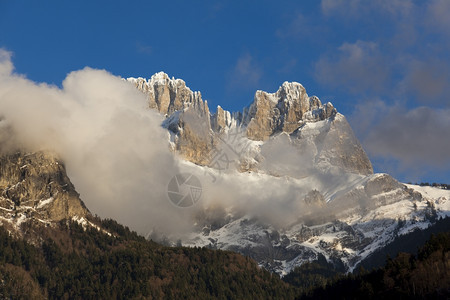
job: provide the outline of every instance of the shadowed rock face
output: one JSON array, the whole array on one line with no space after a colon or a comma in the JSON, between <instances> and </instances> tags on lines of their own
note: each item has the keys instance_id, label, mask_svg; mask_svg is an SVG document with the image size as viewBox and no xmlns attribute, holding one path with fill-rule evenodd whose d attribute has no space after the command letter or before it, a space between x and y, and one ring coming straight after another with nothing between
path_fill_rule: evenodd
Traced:
<instances>
[{"instance_id":1,"label":"shadowed rock face","mask_svg":"<svg viewBox=\"0 0 450 300\"><path fill-rule=\"evenodd\" d=\"M222 133L226 130L225 129L230 127L232 123L232 117L230 113L230 112L223 110L219 105L215 114L211 116L211 127L214 132L218 133Z\"/></svg>"},{"instance_id":2,"label":"shadowed rock face","mask_svg":"<svg viewBox=\"0 0 450 300\"><path fill-rule=\"evenodd\" d=\"M315 206L321 208L319 207L324 207L326 204L325 200L323 196L319 191L315 190L311 190L305 197L304 200L307 205Z\"/></svg>"},{"instance_id":3,"label":"shadowed rock face","mask_svg":"<svg viewBox=\"0 0 450 300\"><path fill-rule=\"evenodd\" d=\"M327 135L324 141L322 151L318 158L319 161L325 161L329 159L330 163L340 167L348 172L357 173L365 175L373 174L372 164L352 130L346 119L343 116L339 118L335 118Z\"/></svg>"},{"instance_id":4,"label":"shadowed rock face","mask_svg":"<svg viewBox=\"0 0 450 300\"><path fill-rule=\"evenodd\" d=\"M87 217L90 213L81 200L69 178L67 177L65 168L62 162L52 152L41 152L27 153L17 152L13 154L5 154L0 157L0 208L1 206L0 215L5 226L8 225L13 229L20 231L24 224L32 222L36 223L47 224L65 219Z\"/></svg>"},{"instance_id":5,"label":"shadowed rock face","mask_svg":"<svg viewBox=\"0 0 450 300\"><path fill-rule=\"evenodd\" d=\"M361 174L366 175L373 174L373 169L369 159L344 116L339 113L321 122L310 123L306 123L291 134L292 143L295 144L298 149L304 153L308 153L315 165L321 169L325 169L330 165L335 166L346 172Z\"/></svg>"},{"instance_id":6,"label":"shadowed rock face","mask_svg":"<svg viewBox=\"0 0 450 300\"><path fill-rule=\"evenodd\" d=\"M179 112L174 118L169 118L164 122L163 126L167 126L168 129L175 134L174 149L180 156L187 160L200 165L208 165L214 148L214 136L211 130L208 126L207 120L209 120L209 116L198 111L192 108L189 108L184 111Z\"/></svg>"}]
</instances>

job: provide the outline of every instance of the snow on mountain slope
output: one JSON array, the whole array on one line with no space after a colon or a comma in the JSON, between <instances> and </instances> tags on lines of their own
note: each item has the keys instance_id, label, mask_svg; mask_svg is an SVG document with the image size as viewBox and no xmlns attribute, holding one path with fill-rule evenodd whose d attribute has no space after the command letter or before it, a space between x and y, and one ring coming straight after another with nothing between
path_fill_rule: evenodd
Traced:
<instances>
[{"instance_id":1,"label":"snow on mountain slope","mask_svg":"<svg viewBox=\"0 0 450 300\"><path fill-rule=\"evenodd\" d=\"M408 187L422 194L424 197L432 199L438 199L443 198L450 199L450 190L447 190L439 188L428 186L423 186L408 184L404 184Z\"/></svg>"},{"instance_id":2,"label":"snow on mountain slope","mask_svg":"<svg viewBox=\"0 0 450 300\"><path fill-rule=\"evenodd\" d=\"M180 171L197 175L203 186L202 197L194 221L194 231L183 240L182 244L232 250L251 256L266 268L284 275L293 268L322 254L330 261L350 271L362 260L400 235L430 226L436 218L450 215L449 195L447 191L401 184L387 174L374 174L371 163L347 121L330 103L322 104L318 97L308 95L301 84L294 82L284 82L274 94L257 90L252 103L241 112L230 113L219 106L216 113L210 115L207 102L202 100L200 93L191 91L182 80L172 78L161 72L152 76L150 80L128 78L131 83L148 96L149 106L156 109L167 117L162 126L168 129L173 151L185 160L180 162Z\"/></svg>"},{"instance_id":3,"label":"snow on mountain slope","mask_svg":"<svg viewBox=\"0 0 450 300\"><path fill-rule=\"evenodd\" d=\"M437 198L427 198L426 195L420 196L404 187L404 199L367 210L360 207L353 209L340 218L325 215L321 220L313 219L309 222L299 214L299 222L282 227L276 226L253 214L235 215L231 209L221 222L199 223L198 231L182 244L193 246L204 246L216 249L225 249L239 252L252 257L262 266L282 275L286 274L295 267L307 261L317 259L319 254L323 255L330 261L338 265L342 265L350 272L360 262L376 250L392 241L398 236L411 232L416 229L425 229L440 217L450 216L450 199L448 191L439 190L427 191ZM353 189L363 189L369 179L365 178L353 184ZM376 198L398 197L396 190L376 195ZM338 189L334 189L334 193L339 193ZM377 178L379 174L370 176Z\"/></svg>"},{"instance_id":4,"label":"snow on mountain slope","mask_svg":"<svg viewBox=\"0 0 450 300\"><path fill-rule=\"evenodd\" d=\"M236 251L254 258L261 266L283 275L304 262L317 259L319 254L350 272L364 259L381 247L393 241L397 236L409 233L417 229L425 229L439 218L450 216L450 191L401 184L387 174L364 175L343 173L316 173L300 178L285 176L277 177L259 172L239 173L235 171L224 172L188 163L188 169L206 182L208 178L201 178L202 174L213 172L222 186L232 186L234 191L230 193L236 202L221 212L214 208L215 203L207 203L209 197L221 198L210 185L206 186L202 205L206 208L205 213L196 219L196 231L183 241L184 246L201 246ZM306 204L306 197L314 189L323 195L326 205L318 203ZM265 191L276 191L277 199L273 206L267 205ZM245 212L239 210L246 201L250 201L253 205L247 203ZM271 217L277 220L281 214L284 222L275 222Z\"/></svg>"}]
</instances>

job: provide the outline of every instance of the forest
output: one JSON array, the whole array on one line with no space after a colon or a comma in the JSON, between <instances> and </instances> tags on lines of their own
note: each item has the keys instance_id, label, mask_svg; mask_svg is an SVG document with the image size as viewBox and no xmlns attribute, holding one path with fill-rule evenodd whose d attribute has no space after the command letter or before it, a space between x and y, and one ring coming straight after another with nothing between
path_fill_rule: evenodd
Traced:
<instances>
[{"instance_id":1,"label":"forest","mask_svg":"<svg viewBox=\"0 0 450 300\"><path fill-rule=\"evenodd\" d=\"M12 237L4 228L0 226L0 298L12 299L228 299L346 299L392 297L403 299L441 298L450 296L450 231L433 235L416 254L400 253L395 259L388 258L385 266L368 271L361 267L357 274L341 274L323 257L301 266L282 278L259 267L252 259L233 252L202 248L168 247L147 240L114 221L97 219L98 225L111 234L107 234L94 228L84 228L76 222L62 221L55 227L42 227L42 242L38 245L33 245L19 238Z\"/></svg>"}]
</instances>

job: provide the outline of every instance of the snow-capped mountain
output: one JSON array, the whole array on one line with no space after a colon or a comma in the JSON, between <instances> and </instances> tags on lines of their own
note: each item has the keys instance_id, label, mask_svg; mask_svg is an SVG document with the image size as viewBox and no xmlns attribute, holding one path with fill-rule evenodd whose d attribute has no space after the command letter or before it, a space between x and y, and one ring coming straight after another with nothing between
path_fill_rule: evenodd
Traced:
<instances>
[{"instance_id":1,"label":"snow-capped mountain","mask_svg":"<svg viewBox=\"0 0 450 300\"><path fill-rule=\"evenodd\" d=\"M185 244L193 246L205 246L217 249L226 249L236 251L252 257L261 265L268 269L284 275L303 262L317 259L320 253L336 265L351 271L363 260L375 251L393 241L397 236L409 233L417 229L424 229L433 224L438 218L450 216L450 191L429 187L425 189L418 186L400 184L386 174L373 174L355 181L348 192L325 204L319 204L323 211L299 217L299 221L284 227L279 227L263 222L251 215L234 217L232 213L224 213L222 219L204 217L198 231ZM356 195L364 197L368 206L364 207L360 204L352 205L344 200L345 196ZM304 201L320 203L324 198L315 190L305 196ZM332 214L336 206L340 206L341 200L347 209L336 215Z\"/></svg>"},{"instance_id":2,"label":"snow-capped mountain","mask_svg":"<svg viewBox=\"0 0 450 300\"><path fill-rule=\"evenodd\" d=\"M373 174L373 169L368 158L343 115L338 113L331 103L322 104L319 98L315 96L309 97L301 84L284 82L275 94L257 90L252 104L241 112L230 113L219 106L215 114L211 114L207 102L203 101L199 92L192 92L181 79L170 79L167 74L161 72L154 75L148 80L141 78L128 78L127 80L148 96L149 107L157 109L167 117L163 124L170 132L175 151L187 160L200 165L210 165L215 150L230 146L239 153L238 162L241 171L265 169L268 173L276 170L267 169L267 164L274 164L277 169L279 162L273 163L266 153L277 147L292 147L308 168L324 168L335 167L352 173ZM239 143L254 147L243 148L231 143L236 140L238 135ZM298 167L306 169L304 164L292 161ZM257 167L264 160L263 166ZM285 149L280 151L289 152Z\"/></svg>"},{"instance_id":3,"label":"snow-capped mountain","mask_svg":"<svg viewBox=\"0 0 450 300\"><path fill-rule=\"evenodd\" d=\"M144 117L138 125L159 127L159 134L152 141L164 142L156 158L142 165L147 149L142 150L126 174L131 175L139 167L144 175L159 171L153 162L176 157L168 163L161 163L159 167L171 166L166 171L167 183L173 175L169 171L188 173L197 177L203 187L185 188L182 193L194 193L197 201L193 209L175 207L166 199L161 199L155 207L142 207L147 201L131 204L139 209L150 211L163 207L159 221L175 216L182 219L183 233L173 238L174 243L182 235L182 245L199 246L232 250L251 256L267 269L283 274L306 261L313 260L322 255L342 269L353 270L362 260L400 235L419 229L424 229L441 217L450 216L450 192L430 187L426 188L402 184L387 174L374 174L371 163L346 119L331 103L322 103L317 96L308 96L302 84L285 81L275 93L256 91L253 103L239 112L228 112L219 106L213 114L200 93L191 91L181 79L171 78L161 71L150 78L131 78L116 81L124 86L141 101L143 97L127 83L131 84L147 96L149 109L156 110L161 116L136 106L137 116L152 114L157 121L150 123ZM91 215L68 177L61 154L45 151L23 151L12 139L6 141L11 148L21 150L0 152L0 223L13 234L26 237L33 242L39 242L39 228L68 219L100 229L90 221ZM85 193L101 188L112 198L121 191L111 188L111 181L98 187L95 179L127 166L136 148L143 144L140 138L120 158L126 157L118 168L106 168L109 172L97 173ZM144 189L140 193L136 192L139 187L150 183L138 175L122 186L131 187L119 196L127 201L132 191L143 199L152 191L152 197L159 198L168 192ZM104 164L109 165L109 147L103 150L97 158L105 158ZM6 137L13 136L13 131L5 121L0 133L7 132ZM159 181L151 187L162 189L169 188L160 172L162 185ZM88 159L93 152L88 152L79 162L96 162ZM109 133L112 138L121 127L117 126ZM115 138L111 140L111 147L118 146ZM146 138L151 129L138 137ZM180 226L173 226L172 231L180 231ZM167 153L164 139L167 135ZM120 107L128 105L124 100ZM98 146L90 151L98 151Z\"/></svg>"},{"instance_id":4,"label":"snow-capped mountain","mask_svg":"<svg viewBox=\"0 0 450 300\"><path fill-rule=\"evenodd\" d=\"M168 130L173 151L187 162L189 172L196 174L207 173L229 186L236 182L246 187L245 194L258 195L261 185L267 191L284 195L275 206L288 207L284 222L274 224L269 217L256 213L254 209L244 210L236 208L237 204L226 207L205 207L203 212L194 220L196 229L182 244L232 250L254 257L262 266L281 274L285 274L305 261L316 259L319 254L348 270L355 268L359 262L400 235L419 229L426 228L438 218L450 215L450 192L433 188L424 188L400 183L387 174L374 174L371 163L344 116L338 112L331 103L322 104L317 96L308 96L304 87L297 82L284 82L274 94L257 90L252 104L241 112L230 113L219 106L214 114L210 114L207 101L203 101L199 92L192 92L182 80L172 78L161 72L154 75L148 80L141 78L128 78L138 89L147 95L150 108L156 109L167 117L162 125ZM294 191L289 197L279 191L281 189ZM273 210L274 215L278 213L278 207Z\"/></svg>"}]
</instances>

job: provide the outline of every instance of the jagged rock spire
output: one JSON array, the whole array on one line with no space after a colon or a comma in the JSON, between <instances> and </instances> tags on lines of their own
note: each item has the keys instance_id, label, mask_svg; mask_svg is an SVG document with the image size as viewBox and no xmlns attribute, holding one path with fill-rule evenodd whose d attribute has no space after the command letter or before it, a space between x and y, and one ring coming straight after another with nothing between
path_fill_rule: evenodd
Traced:
<instances>
[{"instance_id":1,"label":"jagged rock spire","mask_svg":"<svg viewBox=\"0 0 450 300\"><path fill-rule=\"evenodd\" d=\"M155 73L149 80L142 78L128 78L138 89L148 95L150 107L156 109L167 117L162 125L174 133L173 143L175 151L186 159L200 165L208 165L218 141L218 137L227 133L229 129L239 127L241 132L250 140L257 141L265 141L271 138L275 138L278 133L286 133L290 135L289 141L299 148L309 148L308 153L314 153L310 163L325 170L330 166L337 167L349 172L364 174L373 174L371 163L349 125L344 116L340 115L330 102L323 104L317 96L309 97L305 89L299 82L284 82L274 94L259 90L255 94L253 103L241 113L231 113L218 106L216 113L211 115L206 101L202 101L200 92L193 92L188 88L183 80L171 78L163 72ZM242 171L253 169L260 159L256 157L259 151L252 151L251 156L242 159L238 168ZM306 125L326 120L330 122L320 125L322 129L318 131ZM251 168L242 167L243 161L252 161Z\"/></svg>"}]
</instances>

